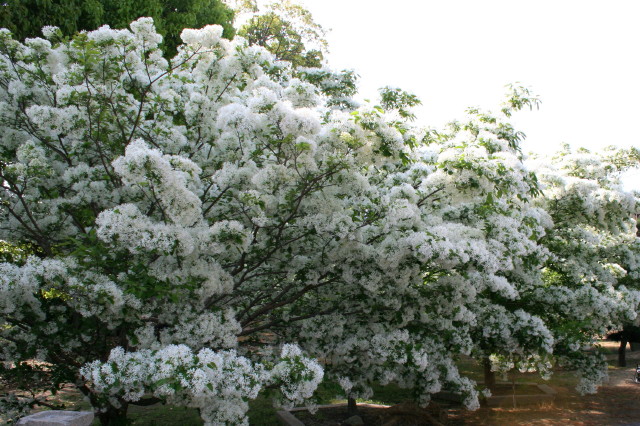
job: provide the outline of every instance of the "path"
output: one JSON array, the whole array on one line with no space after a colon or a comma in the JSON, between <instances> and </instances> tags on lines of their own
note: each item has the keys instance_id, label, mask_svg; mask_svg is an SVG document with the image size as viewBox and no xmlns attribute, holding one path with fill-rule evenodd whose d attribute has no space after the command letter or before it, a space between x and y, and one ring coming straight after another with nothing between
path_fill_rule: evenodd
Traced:
<instances>
[{"instance_id":1,"label":"path","mask_svg":"<svg viewBox=\"0 0 640 426\"><path fill-rule=\"evenodd\" d=\"M604 386L600 387L597 394L584 396L577 395L572 389L555 387L559 393L555 403L540 407L509 409L491 409L483 408L472 413L468 413L452 420L454 425L476 425L499 426L524 425L544 426L640 426L640 384L634 383L635 365L640 362L640 352L627 352L627 368L617 368L609 370L609 381ZM618 355L610 355L611 359L616 360Z\"/></svg>"}]
</instances>

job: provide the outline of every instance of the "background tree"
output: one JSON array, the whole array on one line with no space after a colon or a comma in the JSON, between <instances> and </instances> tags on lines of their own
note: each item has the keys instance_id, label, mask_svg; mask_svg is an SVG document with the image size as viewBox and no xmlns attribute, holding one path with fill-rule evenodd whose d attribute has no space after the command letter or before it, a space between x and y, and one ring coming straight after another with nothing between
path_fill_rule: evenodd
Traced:
<instances>
[{"instance_id":1,"label":"background tree","mask_svg":"<svg viewBox=\"0 0 640 426\"><path fill-rule=\"evenodd\" d=\"M295 67L319 67L327 50L327 42L325 38L325 31L319 24L314 21L310 12L302 6L289 0L268 3L264 8L265 12L261 13L257 2L244 2L240 4L239 10L251 13L248 21L239 28L238 34L247 39L249 43L259 45L264 47L275 55L277 59L288 61Z\"/></svg>"},{"instance_id":2,"label":"background tree","mask_svg":"<svg viewBox=\"0 0 640 426\"><path fill-rule=\"evenodd\" d=\"M618 355L618 367L626 367L626 348L627 344L631 344L631 349L635 350L634 344L640 341L640 327L630 324L625 324L622 329L622 330L611 333L607 335L607 340L610 340L619 342Z\"/></svg>"},{"instance_id":3,"label":"background tree","mask_svg":"<svg viewBox=\"0 0 640 426\"><path fill-rule=\"evenodd\" d=\"M58 26L64 36L70 36L82 30L93 30L105 24L115 28L126 28L131 21L143 16L148 16L153 18L159 33L163 36L163 49L166 57L173 57L180 42L180 34L183 28L200 28L209 24L217 24L224 27L223 37L232 38L235 32L233 25L234 12L219 0L150 0L146 1L126 0L7 0L0 7L0 27L9 29L17 39L22 40L28 37L41 37L43 26Z\"/></svg>"}]
</instances>

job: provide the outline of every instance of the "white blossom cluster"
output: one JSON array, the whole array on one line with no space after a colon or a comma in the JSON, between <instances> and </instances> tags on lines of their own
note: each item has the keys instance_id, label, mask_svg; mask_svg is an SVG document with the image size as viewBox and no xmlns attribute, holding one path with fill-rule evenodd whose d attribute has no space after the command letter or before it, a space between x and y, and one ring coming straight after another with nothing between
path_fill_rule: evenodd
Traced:
<instances>
[{"instance_id":1,"label":"white blossom cluster","mask_svg":"<svg viewBox=\"0 0 640 426\"><path fill-rule=\"evenodd\" d=\"M83 366L79 372L97 391L106 395L108 403L119 406L119 399L129 402L134 402L149 394L169 403L198 408L206 425L248 425L246 414L248 407L247 399L255 399L262 386L274 384L280 386L284 398L292 404L306 402L322 379L323 373L317 362L303 356L299 347L288 345L283 346L281 357L271 371L239 355L233 350L215 352L207 347L195 353L187 345L167 345L157 350L139 350L135 352L127 352L121 347L113 348L106 362L94 361Z\"/></svg>"}]
</instances>

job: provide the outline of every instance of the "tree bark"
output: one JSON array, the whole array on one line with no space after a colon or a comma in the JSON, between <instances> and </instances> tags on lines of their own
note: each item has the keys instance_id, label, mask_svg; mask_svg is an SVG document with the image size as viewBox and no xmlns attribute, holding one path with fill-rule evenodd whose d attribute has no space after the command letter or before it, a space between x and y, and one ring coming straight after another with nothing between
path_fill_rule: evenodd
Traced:
<instances>
[{"instance_id":1,"label":"tree bark","mask_svg":"<svg viewBox=\"0 0 640 426\"><path fill-rule=\"evenodd\" d=\"M492 391L495 387L496 380L495 377L495 372L491 370L491 361L487 358L483 359L484 385Z\"/></svg>"},{"instance_id":2,"label":"tree bark","mask_svg":"<svg viewBox=\"0 0 640 426\"><path fill-rule=\"evenodd\" d=\"M349 416L356 415L358 412L356 401L356 399L354 398L348 397L348 401L347 410Z\"/></svg>"},{"instance_id":3,"label":"tree bark","mask_svg":"<svg viewBox=\"0 0 640 426\"><path fill-rule=\"evenodd\" d=\"M97 417L100 422L101 426L125 426L127 423L127 415L128 403L123 402L121 408L116 408L112 406L109 406L106 412L97 413Z\"/></svg>"},{"instance_id":4,"label":"tree bark","mask_svg":"<svg viewBox=\"0 0 640 426\"><path fill-rule=\"evenodd\" d=\"M620 344L618 351L618 366L621 367L626 367L626 352L627 340L621 339Z\"/></svg>"}]
</instances>

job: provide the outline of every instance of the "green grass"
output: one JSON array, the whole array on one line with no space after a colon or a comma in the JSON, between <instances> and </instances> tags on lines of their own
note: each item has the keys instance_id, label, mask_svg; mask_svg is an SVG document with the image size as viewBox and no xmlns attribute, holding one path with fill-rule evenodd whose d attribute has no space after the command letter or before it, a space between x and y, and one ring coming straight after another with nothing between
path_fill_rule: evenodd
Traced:
<instances>
[{"instance_id":1,"label":"green grass","mask_svg":"<svg viewBox=\"0 0 640 426\"><path fill-rule=\"evenodd\" d=\"M413 393L412 389L405 389L393 384L383 386L381 385L374 385L373 388L374 394L371 400L358 400L358 402L363 402L382 405L392 405L414 400L413 399Z\"/></svg>"},{"instance_id":2,"label":"green grass","mask_svg":"<svg viewBox=\"0 0 640 426\"><path fill-rule=\"evenodd\" d=\"M144 426L162 426L171 425L192 426L199 426L204 425L197 410L192 408L181 407L166 405L153 405L155 406L144 407L130 406L127 417L131 420L131 425Z\"/></svg>"},{"instance_id":3,"label":"green grass","mask_svg":"<svg viewBox=\"0 0 640 426\"><path fill-rule=\"evenodd\" d=\"M275 415L276 411L272 403L271 398L261 393L256 399L249 402L249 409L248 416L250 425L279 426L280 424Z\"/></svg>"}]
</instances>

